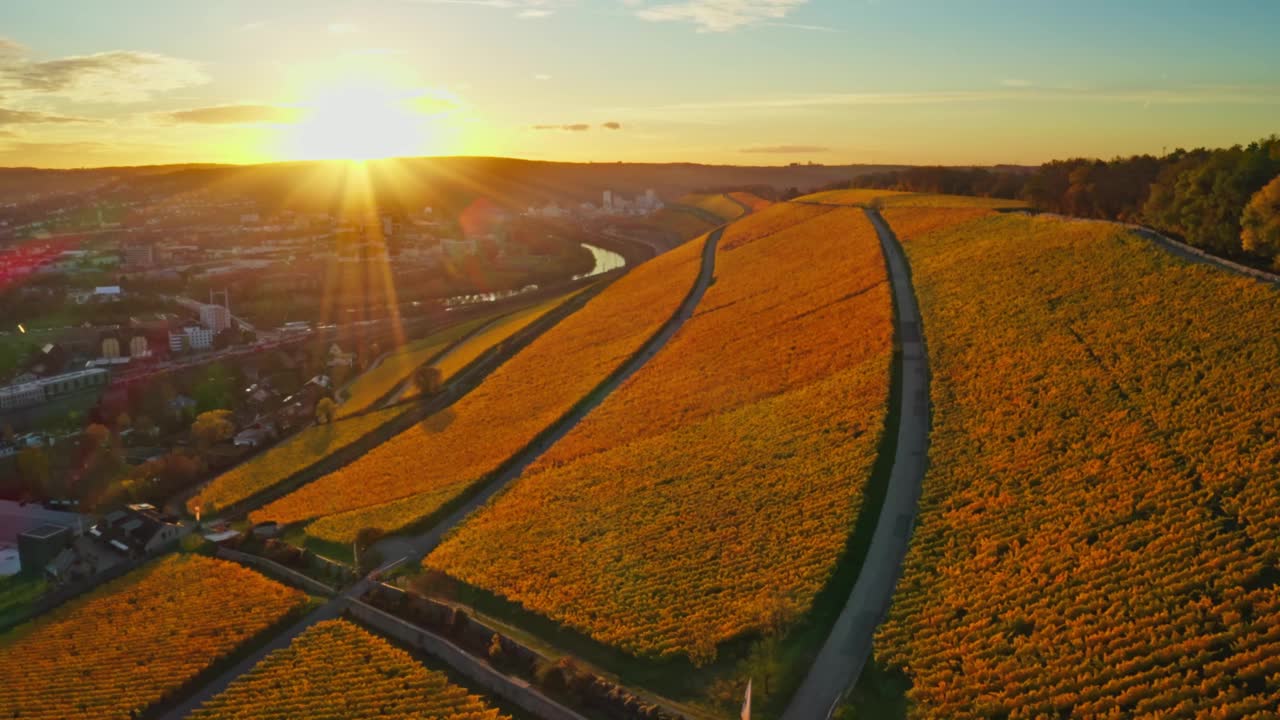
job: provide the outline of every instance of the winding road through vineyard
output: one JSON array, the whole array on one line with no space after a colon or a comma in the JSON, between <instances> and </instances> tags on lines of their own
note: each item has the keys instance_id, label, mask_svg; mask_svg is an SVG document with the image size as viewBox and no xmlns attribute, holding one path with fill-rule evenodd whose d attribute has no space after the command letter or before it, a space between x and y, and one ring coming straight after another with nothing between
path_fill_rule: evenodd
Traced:
<instances>
[{"instance_id":1,"label":"winding road through vineyard","mask_svg":"<svg viewBox=\"0 0 1280 720\"><path fill-rule=\"evenodd\" d=\"M911 536L920 491L926 469L930 426L929 371L920 315L907 262L899 242L878 211L866 211L880 239L888 269L895 305L895 327L902 363L896 433L897 443L889 485L873 538L851 594L807 676L783 715L784 720L802 720L828 717L848 687L855 682L870 654L874 631L888 611Z\"/></svg>"}]
</instances>

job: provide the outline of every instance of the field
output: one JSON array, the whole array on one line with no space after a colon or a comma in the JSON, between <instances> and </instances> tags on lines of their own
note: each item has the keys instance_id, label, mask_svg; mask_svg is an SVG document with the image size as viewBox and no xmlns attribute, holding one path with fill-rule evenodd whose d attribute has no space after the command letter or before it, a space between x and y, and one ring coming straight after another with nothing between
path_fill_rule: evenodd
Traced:
<instances>
[{"instance_id":1,"label":"field","mask_svg":"<svg viewBox=\"0 0 1280 720\"><path fill-rule=\"evenodd\" d=\"M918 523L888 622L876 640L880 666L903 669L914 683L908 694L919 717L1271 717L1280 703L1280 475L1280 408L1274 397L1280 382L1280 320L1277 289L1209 267L1183 263L1117 225L934 209L889 208L885 213L906 248L922 309L932 368L935 412L932 445Z\"/></svg>"},{"instance_id":2,"label":"field","mask_svg":"<svg viewBox=\"0 0 1280 720\"><path fill-rule=\"evenodd\" d=\"M26 719L97 718L125 718L161 700L223 656L305 604L307 596L238 565L197 555L172 555L129 574L0 637L0 678L0 716Z\"/></svg>"},{"instance_id":3,"label":"field","mask_svg":"<svg viewBox=\"0 0 1280 720\"><path fill-rule=\"evenodd\" d=\"M727 195L736 201L745 205L750 208L752 212L757 212L770 206L772 203L752 193L746 192L732 192Z\"/></svg>"},{"instance_id":4,"label":"field","mask_svg":"<svg viewBox=\"0 0 1280 720\"><path fill-rule=\"evenodd\" d=\"M474 335L460 343L443 357L433 364L440 369L444 382L482 355L487 350L507 340L561 305L580 291L575 291L509 314L494 320ZM420 394L420 389L411 382L401 397L401 399L414 397Z\"/></svg>"},{"instance_id":5,"label":"field","mask_svg":"<svg viewBox=\"0 0 1280 720\"><path fill-rule=\"evenodd\" d=\"M187 511L193 514L200 508L208 516L271 488L329 455L357 441L396 417L405 409L394 407L383 410L307 428L281 443L218 476L187 502Z\"/></svg>"},{"instance_id":6,"label":"field","mask_svg":"<svg viewBox=\"0 0 1280 720\"><path fill-rule=\"evenodd\" d=\"M375 520L385 531L399 530L427 517L485 477L569 410L641 346L672 315L693 284L699 270L702 242L691 242L638 267L526 347L454 405L388 441L345 468L312 483L252 514L251 519L293 523L335 515L308 528L309 535L330 542L349 542L357 529Z\"/></svg>"},{"instance_id":7,"label":"field","mask_svg":"<svg viewBox=\"0 0 1280 720\"><path fill-rule=\"evenodd\" d=\"M715 225L699 215L685 209L666 207L661 209L652 215L653 224L669 232L681 241L691 239L706 233L713 229Z\"/></svg>"},{"instance_id":8,"label":"field","mask_svg":"<svg viewBox=\"0 0 1280 720\"><path fill-rule=\"evenodd\" d=\"M892 353L892 311L884 262L876 235L861 210L777 204L728 228L717 255L716 282L674 340L499 498L469 520L426 560L426 566L498 595L630 655L654 659L684 657L700 665L713 661L722 643L796 621L808 612L844 553L884 430Z\"/></svg>"},{"instance_id":9,"label":"field","mask_svg":"<svg viewBox=\"0 0 1280 720\"><path fill-rule=\"evenodd\" d=\"M378 366L362 374L346 388L346 398L338 408L337 417L341 418L370 409L376 402L413 374L416 369L444 351L447 347L492 319L481 318L459 324L410 343L386 356Z\"/></svg>"},{"instance_id":10,"label":"field","mask_svg":"<svg viewBox=\"0 0 1280 720\"><path fill-rule=\"evenodd\" d=\"M273 652L249 672L189 716L191 720L244 720L302 718L339 718L358 720L377 718L439 718L443 720L494 720L507 717L467 690L451 683L445 674L427 668L401 649L349 622L332 619L313 626L296 638L289 647Z\"/></svg>"},{"instance_id":11,"label":"field","mask_svg":"<svg viewBox=\"0 0 1280 720\"><path fill-rule=\"evenodd\" d=\"M689 194L679 199L680 204L699 208L727 222L738 218L745 214L744 208L728 196L720 193L711 193L707 194Z\"/></svg>"},{"instance_id":12,"label":"field","mask_svg":"<svg viewBox=\"0 0 1280 720\"><path fill-rule=\"evenodd\" d=\"M874 189L850 189L826 191L798 198L799 202L817 203L835 205L864 205L875 204L881 207L956 208L969 208L994 210L1007 209L1022 209L1027 207L1026 203L1019 200L938 194L915 193Z\"/></svg>"}]
</instances>

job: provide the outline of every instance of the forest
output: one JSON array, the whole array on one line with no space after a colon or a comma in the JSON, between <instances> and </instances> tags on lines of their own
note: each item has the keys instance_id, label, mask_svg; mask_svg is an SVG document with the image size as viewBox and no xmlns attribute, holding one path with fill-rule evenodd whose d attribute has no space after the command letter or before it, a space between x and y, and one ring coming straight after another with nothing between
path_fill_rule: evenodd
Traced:
<instances>
[{"instance_id":1,"label":"forest","mask_svg":"<svg viewBox=\"0 0 1280 720\"><path fill-rule=\"evenodd\" d=\"M1146 225L1214 254L1264 266L1280 267L1280 136L1273 135L1244 146L1216 149L1175 150L1162 156L1137 155L1109 160L1079 158L1051 161L1031 170L1010 166L989 168L919 167L860 175L841 187L890 189L904 191L983 196L1026 200L1037 210L1081 217L1121 221Z\"/></svg>"}]
</instances>

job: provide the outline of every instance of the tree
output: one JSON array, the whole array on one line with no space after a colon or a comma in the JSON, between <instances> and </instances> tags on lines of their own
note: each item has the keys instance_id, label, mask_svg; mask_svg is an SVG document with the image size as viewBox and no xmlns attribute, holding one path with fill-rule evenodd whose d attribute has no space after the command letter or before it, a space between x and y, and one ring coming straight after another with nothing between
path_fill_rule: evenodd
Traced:
<instances>
[{"instance_id":1,"label":"tree","mask_svg":"<svg viewBox=\"0 0 1280 720\"><path fill-rule=\"evenodd\" d=\"M128 413L122 412L116 419L116 432L121 433L130 428L133 423L132 419Z\"/></svg>"},{"instance_id":2,"label":"tree","mask_svg":"<svg viewBox=\"0 0 1280 720\"><path fill-rule=\"evenodd\" d=\"M333 400L329 398L322 398L317 404L315 410L315 417L318 424L332 423L336 412L336 406Z\"/></svg>"},{"instance_id":3,"label":"tree","mask_svg":"<svg viewBox=\"0 0 1280 720\"><path fill-rule=\"evenodd\" d=\"M414 380L418 388L423 395L433 395L440 391L443 384L443 375L440 368L432 365L428 365L420 368L414 373Z\"/></svg>"},{"instance_id":4,"label":"tree","mask_svg":"<svg viewBox=\"0 0 1280 720\"><path fill-rule=\"evenodd\" d=\"M30 489L40 491L48 496L52 496L50 484L50 467L48 457L43 447L28 447L18 453L16 461L19 474Z\"/></svg>"},{"instance_id":5,"label":"tree","mask_svg":"<svg viewBox=\"0 0 1280 720\"><path fill-rule=\"evenodd\" d=\"M376 543L385 536L385 531L380 528L372 527L365 527L357 531L354 543L355 564L358 571L369 572L376 568L381 562L381 555L371 548Z\"/></svg>"},{"instance_id":6,"label":"tree","mask_svg":"<svg viewBox=\"0 0 1280 720\"><path fill-rule=\"evenodd\" d=\"M231 438L236 430L231 418L231 413L227 410L210 410L197 416L191 427L191 433L201 451L205 452L214 445Z\"/></svg>"},{"instance_id":7,"label":"tree","mask_svg":"<svg viewBox=\"0 0 1280 720\"><path fill-rule=\"evenodd\" d=\"M1275 258L1280 266L1280 175L1278 175L1254 195L1246 206L1241 219L1242 231L1241 237L1243 246L1246 251Z\"/></svg>"}]
</instances>

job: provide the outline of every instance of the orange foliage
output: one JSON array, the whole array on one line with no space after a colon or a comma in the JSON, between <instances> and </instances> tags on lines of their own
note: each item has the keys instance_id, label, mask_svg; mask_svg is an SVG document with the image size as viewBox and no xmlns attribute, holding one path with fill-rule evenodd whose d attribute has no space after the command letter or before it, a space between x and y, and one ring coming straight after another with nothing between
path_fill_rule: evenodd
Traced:
<instances>
[{"instance_id":1,"label":"orange foliage","mask_svg":"<svg viewBox=\"0 0 1280 720\"><path fill-rule=\"evenodd\" d=\"M716 282L670 345L614 393L505 494L466 523L427 559L425 563L632 654L659 657L685 654L698 663L711 659L722 642L765 627L780 606L792 617L809 609L843 552L884 426L892 345L891 305L884 263L876 235L860 210L776 206L729 227L717 259ZM760 227L785 228L766 235Z\"/></svg>"},{"instance_id":2,"label":"orange foliage","mask_svg":"<svg viewBox=\"0 0 1280 720\"><path fill-rule=\"evenodd\" d=\"M239 565L198 555L171 555L112 582L0 638L0 716L29 719L122 718L152 705L249 639L268 628L306 601L306 594L275 582Z\"/></svg>"},{"instance_id":3,"label":"orange foliage","mask_svg":"<svg viewBox=\"0 0 1280 720\"><path fill-rule=\"evenodd\" d=\"M326 620L307 629L286 648L274 652L189 716L192 720L282 720L304 717L355 720L436 718L440 720L495 720L508 717L488 706L484 699L452 683L444 673L428 669L406 652L355 625L342 620Z\"/></svg>"},{"instance_id":4,"label":"orange foliage","mask_svg":"<svg viewBox=\"0 0 1280 720\"><path fill-rule=\"evenodd\" d=\"M750 208L753 213L764 209L772 205L773 203L752 193L746 192L730 192L729 197Z\"/></svg>"},{"instance_id":5,"label":"orange foliage","mask_svg":"<svg viewBox=\"0 0 1280 720\"><path fill-rule=\"evenodd\" d=\"M1274 400L1280 381L1280 320L1277 289L1212 268L1183 263L1116 225L1003 214L939 226L937 210L889 209L884 213L905 244L921 304L933 375L934 429L920 516L890 617L876 642L881 662L908 669L916 711L921 717L1036 716L1263 716L1280 706L1280 442L1280 406Z\"/></svg>"},{"instance_id":6,"label":"orange foliage","mask_svg":"<svg viewBox=\"0 0 1280 720\"><path fill-rule=\"evenodd\" d=\"M251 514L251 519L290 523L367 508L389 532L426 517L485 476L563 415L631 355L672 315L698 276L702 243L694 241L641 265L551 329L489 376L482 384L451 407L395 437L343 469L326 476ZM348 543L364 519L349 514L314 527L317 538Z\"/></svg>"}]
</instances>

